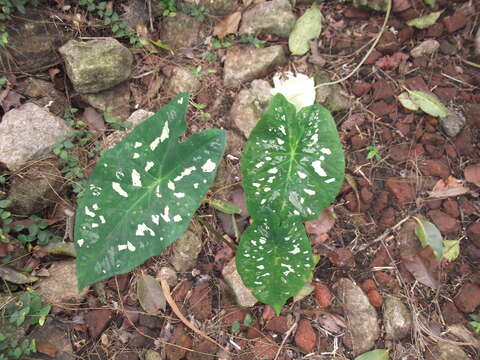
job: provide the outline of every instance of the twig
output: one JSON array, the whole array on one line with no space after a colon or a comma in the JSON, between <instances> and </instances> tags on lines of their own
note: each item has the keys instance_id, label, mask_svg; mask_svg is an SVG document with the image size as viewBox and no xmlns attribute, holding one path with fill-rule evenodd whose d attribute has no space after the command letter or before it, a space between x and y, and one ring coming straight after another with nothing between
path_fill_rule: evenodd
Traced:
<instances>
[{"instance_id":1,"label":"twig","mask_svg":"<svg viewBox=\"0 0 480 360\"><path fill-rule=\"evenodd\" d=\"M224 347L211 338L206 334L202 331L198 329L187 319L184 316L179 309L172 297L170 293L170 289L165 279L160 278L161 288L162 286L163 293L167 302L170 306L172 310L175 314L182 322L186 326L194 332L201 336L203 338L211 342L219 347L224 351L228 352L228 350Z\"/></svg>"},{"instance_id":2,"label":"twig","mask_svg":"<svg viewBox=\"0 0 480 360\"><path fill-rule=\"evenodd\" d=\"M375 40L370 48L363 58L353 70L346 76L338 80L324 83L314 86L317 88L322 86L326 86L338 84L345 81L354 75L360 68L362 66L373 51L383 34L386 28L390 15L392 7L392 0L388 0L387 10L384 21L380 30Z\"/></svg>"},{"instance_id":3,"label":"twig","mask_svg":"<svg viewBox=\"0 0 480 360\"><path fill-rule=\"evenodd\" d=\"M218 232L207 222L203 220L200 216L196 215L194 215L194 218L197 220L211 232L213 233L215 237L222 241L232 249L234 253L236 250L236 245L231 242L227 240Z\"/></svg>"},{"instance_id":4,"label":"twig","mask_svg":"<svg viewBox=\"0 0 480 360\"><path fill-rule=\"evenodd\" d=\"M280 345L274 358L274 360L277 360L283 347L290 335L298 325L298 320L294 322L294 323L286 333Z\"/></svg>"}]
</instances>

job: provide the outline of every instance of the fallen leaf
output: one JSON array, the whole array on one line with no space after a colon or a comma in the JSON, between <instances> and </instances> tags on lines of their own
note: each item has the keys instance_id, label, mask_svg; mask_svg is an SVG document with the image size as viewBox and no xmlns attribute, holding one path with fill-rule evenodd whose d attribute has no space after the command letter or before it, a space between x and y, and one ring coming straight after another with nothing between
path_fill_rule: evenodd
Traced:
<instances>
[{"instance_id":1,"label":"fallen leaf","mask_svg":"<svg viewBox=\"0 0 480 360\"><path fill-rule=\"evenodd\" d=\"M460 253L460 241L458 240L444 240L443 243L444 251L443 258L444 258L449 261L453 261L458 258L458 257Z\"/></svg>"},{"instance_id":2,"label":"fallen leaf","mask_svg":"<svg viewBox=\"0 0 480 360\"><path fill-rule=\"evenodd\" d=\"M389 360L389 350L387 349L377 349L375 350L369 351L360 355L361 356L357 356L354 360Z\"/></svg>"},{"instance_id":3,"label":"fallen leaf","mask_svg":"<svg viewBox=\"0 0 480 360\"><path fill-rule=\"evenodd\" d=\"M438 98L433 95L420 91L406 89L409 95L411 100L419 106L421 110L430 115L436 117L445 117L449 115L449 111L438 99Z\"/></svg>"},{"instance_id":4,"label":"fallen leaf","mask_svg":"<svg viewBox=\"0 0 480 360\"><path fill-rule=\"evenodd\" d=\"M433 12L427 15L426 15L412 19L408 21L407 20L407 25L415 27L419 29L423 29L427 28L436 23L436 22L444 10L440 10L442 11Z\"/></svg>"},{"instance_id":5,"label":"fallen leaf","mask_svg":"<svg viewBox=\"0 0 480 360\"><path fill-rule=\"evenodd\" d=\"M89 127L93 130L95 130L101 132L105 131L106 127L105 122L103 118L93 107L87 107L84 111L82 117L85 123L87 123Z\"/></svg>"},{"instance_id":6,"label":"fallen leaf","mask_svg":"<svg viewBox=\"0 0 480 360\"><path fill-rule=\"evenodd\" d=\"M409 56L410 55L398 52L391 55L387 55L383 57L378 60L377 61L375 65L379 67L384 70L393 70L397 69L400 65L400 64L405 62L408 60Z\"/></svg>"},{"instance_id":7,"label":"fallen leaf","mask_svg":"<svg viewBox=\"0 0 480 360\"><path fill-rule=\"evenodd\" d=\"M472 183L479 187L480 187L480 164L475 164L477 165L472 165L465 168L464 171L464 175L467 182Z\"/></svg>"},{"instance_id":8,"label":"fallen leaf","mask_svg":"<svg viewBox=\"0 0 480 360\"><path fill-rule=\"evenodd\" d=\"M404 107L409 110L416 111L418 111L420 108L418 104L417 104L413 101L412 100L409 95L408 92L402 92L397 98L403 107Z\"/></svg>"},{"instance_id":9,"label":"fallen leaf","mask_svg":"<svg viewBox=\"0 0 480 360\"><path fill-rule=\"evenodd\" d=\"M227 16L222 20L214 26L213 35L222 38L229 34L233 34L237 32L241 18L241 12L237 11Z\"/></svg>"},{"instance_id":10,"label":"fallen leaf","mask_svg":"<svg viewBox=\"0 0 480 360\"><path fill-rule=\"evenodd\" d=\"M50 78L52 83L56 83L55 82L56 75L60 73L61 71L60 69L56 68L50 68L48 71Z\"/></svg>"},{"instance_id":11,"label":"fallen leaf","mask_svg":"<svg viewBox=\"0 0 480 360\"><path fill-rule=\"evenodd\" d=\"M48 356L52 358L56 358L56 357L60 350L59 351L58 347L52 344L45 342L40 341L36 341L36 348L37 352Z\"/></svg>"},{"instance_id":12,"label":"fallen leaf","mask_svg":"<svg viewBox=\"0 0 480 360\"><path fill-rule=\"evenodd\" d=\"M322 239L325 240L325 236L322 236L329 232L333 227L335 223L335 219L332 210L331 206L325 209L320 216L316 219L305 222L305 226L307 233L313 236L313 242L318 242L318 239Z\"/></svg>"},{"instance_id":13,"label":"fallen leaf","mask_svg":"<svg viewBox=\"0 0 480 360\"><path fill-rule=\"evenodd\" d=\"M148 313L154 314L160 310L166 310L166 302L162 288L157 280L153 277L149 275L143 274L137 279L136 287L137 285L137 297L139 301L142 308Z\"/></svg>"},{"instance_id":14,"label":"fallen leaf","mask_svg":"<svg viewBox=\"0 0 480 360\"><path fill-rule=\"evenodd\" d=\"M139 317L139 313L137 309L136 308L125 305L124 308L124 313L123 311L124 318L122 323L121 328L125 330L128 329L133 326L137 321Z\"/></svg>"},{"instance_id":15,"label":"fallen leaf","mask_svg":"<svg viewBox=\"0 0 480 360\"><path fill-rule=\"evenodd\" d=\"M219 200L212 199L208 201L209 205L210 205L217 210L222 212L226 214L240 214L242 211L242 209L234 204L233 203Z\"/></svg>"},{"instance_id":16,"label":"fallen leaf","mask_svg":"<svg viewBox=\"0 0 480 360\"><path fill-rule=\"evenodd\" d=\"M7 266L0 266L0 278L1 278L9 282L16 284L25 284L34 282L38 280L38 278L27 274L22 273L18 271Z\"/></svg>"},{"instance_id":17,"label":"fallen leaf","mask_svg":"<svg viewBox=\"0 0 480 360\"><path fill-rule=\"evenodd\" d=\"M431 6L429 7L434 8L436 5L436 0L424 0L424 2L425 4Z\"/></svg>"},{"instance_id":18,"label":"fallen leaf","mask_svg":"<svg viewBox=\"0 0 480 360\"><path fill-rule=\"evenodd\" d=\"M221 271L226 264L233 258L234 254L233 250L227 245L224 245L223 248L218 251L215 255L214 262L214 266L217 271Z\"/></svg>"},{"instance_id":19,"label":"fallen leaf","mask_svg":"<svg viewBox=\"0 0 480 360\"><path fill-rule=\"evenodd\" d=\"M9 111L12 107L16 107L20 105L20 100L24 97L13 90L10 90L3 100L2 103L2 107L5 113Z\"/></svg>"},{"instance_id":20,"label":"fallen leaf","mask_svg":"<svg viewBox=\"0 0 480 360\"><path fill-rule=\"evenodd\" d=\"M428 246L432 248L437 259L441 259L443 256L443 239L441 234L438 228L432 223L426 220L416 217L412 217L417 221L417 225L415 228L415 233L424 248Z\"/></svg>"},{"instance_id":21,"label":"fallen leaf","mask_svg":"<svg viewBox=\"0 0 480 360\"><path fill-rule=\"evenodd\" d=\"M322 15L320 10L316 4L313 4L296 22L291 33L290 33L288 41L290 51L294 55L304 55L310 50L310 41L316 38L320 35L322 28Z\"/></svg>"},{"instance_id":22,"label":"fallen leaf","mask_svg":"<svg viewBox=\"0 0 480 360\"><path fill-rule=\"evenodd\" d=\"M464 181L455 178L450 175L446 180L440 179L434 186L431 192L429 192L429 197L434 198L440 199L457 196L469 193L470 189L464 185L465 183Z\"/></svg>"},{"instance_id":23,"label":"fallen leaf","mask_svg":"<svg viewBox=\"0 0 480 360\"><path fill-rule=\"evenodd\" d=\"M436 258L431 247L426 247L419 251L416 255L412 256L406 256L402 257L402 261L409 272L414 276L416 280L425 285L433 289L438 289L440 284L439 277L439 262Z\"/></svg>"}]
</instances>

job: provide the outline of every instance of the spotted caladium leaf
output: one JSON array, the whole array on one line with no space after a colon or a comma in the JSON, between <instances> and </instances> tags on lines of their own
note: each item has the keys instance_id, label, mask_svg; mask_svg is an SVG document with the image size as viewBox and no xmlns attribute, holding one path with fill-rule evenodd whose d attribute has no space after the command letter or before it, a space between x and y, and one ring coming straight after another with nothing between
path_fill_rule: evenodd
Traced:
<instances>
[{"instance_id":1,"label":"spotted caladium leaf","mask_svg":"<svg viewBox=\"0 0 480 360\"><path fill-rule=\"evenodd\" d=\"M311 105L296 113L295 107L287 101L283 95L277 94L272 99L268 109L250 135L241 162L241 170L244 176L243 185L246 195L249 213L254 219L261 218L267 208L281 217L296 218L302 221L312 220L318 217L326 206L333 201L343 183L345 163L343 151L334 120L328 110L320 105Z\"/></svg>"},{"instance_id":2,"label":"spotted caladium leaf","mask_svg":"<svg viewBox=\"0 0 480 360\"><path fill-rule=\"evenodd\" d=\"M138 126L113 148L103 153L90 179L90 183L81 198L77 208L75 227L75 243L77 254L77 272L79 288L117 274L128 272L153 255L157 255L167 246L177 239L186 229L192 216L199 206L214 178L218 164L223 154L225 142L225 131L217 129L206 130L191 136L181 143L178 138L184 134L186 127L184 118L188 100L188 94L180 94L150 118Z\"/></svg>"},{"instance_id":3,"label":"spotted caladium leaf","mask_svg":"<svg viewBox=\"0 0 480 360\"><path fill-rule=\"evenodd\" d=\"M272 306L278 315L288 298L296 295L310 278L313 265L311 246L302 222L287 220L281 222L277 216L270 213L260 220L256 220L243 234L242 239L238 248L236 258L237 268L245 286L251 288L254 295L258 300Z\"/></svg>"}]
</instances>

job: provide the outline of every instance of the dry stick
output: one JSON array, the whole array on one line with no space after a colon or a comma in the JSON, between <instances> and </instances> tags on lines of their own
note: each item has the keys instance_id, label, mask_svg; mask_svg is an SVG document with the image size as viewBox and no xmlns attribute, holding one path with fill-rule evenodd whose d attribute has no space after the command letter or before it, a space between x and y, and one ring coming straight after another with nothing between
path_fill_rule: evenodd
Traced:
<instances>
[{"instance_id":1,"label":"dry stick","mask_svg":"<svg viewBox=\"0 0 480 360\"><path fill-rule=\"evenodd\" d=\"M216 345L228 353L229 352L226 348L215 341L202 331L198 329L187 319L184 316L179 309L172 297L170 293L170 289L165 279L161 278L160 281L164 296L167 302L170 306L172 310L179 319L190 329L202 337Z\"/></svg>"},{"instance_id":2,"label":"dry stick","mask_svg":"<svg viewBox=\"0 0 480 360\"><path fill-rule=\"evenodd\" d=\"M338 80L324 83L320 84L314 87L317 88L323 86L335 85L347 80L355 74L365 62L372 52L378 43L386 28L386 26L390 16L392 5L392 0L388 0L386 15L383 23L381 29L371 47L356 67L346 76Z\"/></svg>"},{"instance_id":3,"label":"dry stick","mask_svg":"<svg viewBox=\"0 0 480 360\"><path fill-rule=\"evenodd\" d=\"M282 349L290 335L295 329L297 327L298 321L295 321L294 323L286 333L280 345L274 358L274 360L277 360L278 356L279 356Z\"/></svg>"}]
</instances>

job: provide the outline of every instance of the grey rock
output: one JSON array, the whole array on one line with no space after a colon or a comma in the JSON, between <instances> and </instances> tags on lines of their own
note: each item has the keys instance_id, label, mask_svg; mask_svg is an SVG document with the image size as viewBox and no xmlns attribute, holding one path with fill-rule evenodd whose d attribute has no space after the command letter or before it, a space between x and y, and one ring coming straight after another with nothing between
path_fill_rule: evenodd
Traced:
<instances>
[{"instance_id":1,"label":"grey rock","mask_svg":"<svg viewBox=\"0 0 480 360\"><path fill-rule=\"evenodd\" d=\"M410 55L414 58L431 54L438 50L440 46L440 44L437 40L431 39L427 39L429 40L425 40L410 51Z\"/></svg>"},{"instance_id":2,"label":"grey rock","mask_svg":"<svg viewBox=\"0 0 480 360\"><path fill-rule=\"evenodd\" d=\"M272 97L270 84L264 80L253 80L250 89L243 89L236 97L230 111L229 116L232 125L239 129L242 134L247 138L249 137L250 133L256 125L264 111L265 111L269 101Z\"/></svg>"},{"instance_id":3,"label":"grey rock","mask_svg":"<svg viewBox=\"0 0 480 360\"><path fill-rule=\"evenodd\" d=\"M145 360L162 360L162 359L161 355L157 352L152 350L147 350L147 351L145 355Z\"/></svg>"},{"instance_id":4,"label":"grey rock","mask_svg":"<svg viewBox=\"0 0 480 360\"><path fill-rule=\"evenodd\" d=\"M62 92L58 91L51 82L33 78L29 78L22 83L17 85L17 89L24 95L30 97L29 101L42 107L48 107L51 113L60 117L63 117L66 109L70 107L69 102Z\"/></svg>"},{"instance_id":5,"label":"grey rock","mask_svg":"<svg viewBox=\"0 0 480 360\"><path fill-rule=\"evenodd\" d=\"M163 266L158 272L156 276L157 279L163 279L167 282L169 286L173 288L177 283L177 275L176 271L172 268L168 266Z\"/></svg>"},{"instance_id":6,"label":"grey rock","mask_svg":"<svg viewBox=\"0 0 480 360\"><path fill-rule=\"evenodd\" d=\"M76 273L76 264L75 260L67 260L65 261L54 262L48 270L50 276L42 279L38 282L38 286L37 290L44 301L53 305L71 302L80 302L85 297L88 292L88 286L81 291L78 290L78 285Z\"/></svg>"},{"instance_id":7,"label":"grey rock","mask_svg":"<svg viewBox=\"0 0 480 360\"><path fill-rule=\"evenodd\" d=\"M176 95L182 92L186 92L190 94L195 94L199 89L200 85L200 81L197 76L187 69L180 67L173 68L169 77L166 82L165 87L167 93L172 96Z\"/></svg>"},{"instance_id":8,"label":"grey rock","mask_svg":"<svg viewBox=\"0 0 480 360\"><path fill-rule=\"evenodd\" d=\"M56 49L68 41L71 35L62 31L63 27L56 25L49 16L45 16L42 12L29 8L27 13L8 22L6 28L9 35L9 42L8 46L0 51L0 73L13 71L26 72L38 71L57 64L61 59Z\"/></svg>"},{"instance_id":9,"label":"grey rock","mask_svg":"<svg viewBox=\"0 0 480 360\"><path fill-rule=\"evenodd\" d=\"M217 16L225 16L231 13L237 9L238 5L236 1L228 0L200 0L199 5L204 7L208 10L210 15Z\"/></svg>"},{"instance_id":10,"label":"grey rock","mask_svg":"<svg viewBox=\"0 0 480 360\"><path fill-rule=\"evenodd\" d=\"M433 347L433 349L427 349L426 352L427 353L431 352L435 360L453 360L451 359L460 360L472 360L463 350L460 346L443 342L439 342L438 344Z\"/></svg>"},{"instance_id":11,"label":"grey rock","mask_svg":"<svg viewBox=\"0 0 480 360\"><path fill-rule=\"evenodd\" d=\"M249 8L243 13L241 25L239 30L240 34L258 35L265 34L270 34L287 39L295 23L296 17L292 10L291 3L287 0L272 0L274 1L261 2Z\"/></svg>"},{"instance_id":12,"label":"grey rock","mask_svg":"<svg viewBox=\"0 0 480 360\"><path fill-rule=\"evenodd\" d=\"M373 10L377 11L381 11L385 12L387 9L389 0L353 0L354 7L355 6L359 8L364 8Z\"/></svg>"},{"instance_id":13,"label":"grey rock","mask_svg":"<svg viewBox=\"0 0 480 360\"><path fill-rule=\"evenodd\" d=\"M184 51L200 43L202 35L202 25L200 21L193 17L187 15L181 12L177 12L175 17L167 17L163 19L161 30L160 32L162 41L174 49L180 51Z\"/></svg>"},{"instance_id":14,"label":"grey rock","mask_svg":"<svg viewBox=\"0 0 480 360\"><path fill-rule=\"evenodd\" d=\"M355 356L365 352L373 348L380 334L376 310L370 303L367 296L363 292L360 287L347 278L342 278L335 283L334 288L337 297L344 311L345 317L347 321L347 332L351 337L352 347L352 351Z\"/></svg>"},{"instance_id":15,"label":"grey rock","mask_svg":"<svg viewBox=\"0 0 480 360\"><path fill-rule=\"evenodd\" d=\"M180 238L176 240L172 247L172 255L169 261L178 272L185 272L191 269L195 266L198 256L201 250L202 244L201 240L193 231L187 230Z\"/></svg>"},{"instance_id":16,"label":"grey rock","mask_svg":"<svg viewBox=\"0 0 480 360\"><path fill-rule=\"evenodd\" d=\"M55 321L48 317L45 325L41 327L36 327L35 329L29 337L36 340L37 345L40 342L49 344L54 346L59 351L54 359L63 360L72 360L76 359L73 350L68 331L65 329L60 327L61 325L56 323ZM38 359L52 359L49 356L38 353L33 356Z\"/></svg>"},{"instance_id":17,"label":"grey rock","mask_svg":"<svg viewBox=\"0 0 480 360\"><path fill-rule=\"evenodd\" d=\"M235 298L238 305L242 307L250 307L254 306L257 300L253 295L251 291L245 286L237 270L236 265L235 258L234 258L226 265L225 265L222 271L222 275L225 281L229 286L232 290Z\"/></svg>"},{"instance_id":18,"label":"grey rock","mask_svg":"<svg viewBox=\"0 0 480 360\"><path fill-rule=\"evenodd\" d=\"M446 135L450 137L454 137L459 134L464 127L466 123L466 119L462 112L458 109L453 107L449 107L449 115L445 117L440 117L439 120L441 126Z\"/></svg>"},{"instance_id":19,"label":"grey rock","mask_svg":"<svg viewBox=\"0 0 480 360\"><path fill-rule=\"evenodd\" d=\"M116 131L109 135L103 140L102 144L102 148L106 149L110 149L123 139L134 127L138 125L144 121L148 118L154 115L155 113L140 109L132 113L127 120L129 122L133 125L129 130L122 130Z\"/></svg>"},{"instance_id":20,"label":"grey rock","mask_svg":"<svg viewBox=\"0 0 480 360\"><path fill-rule=\"evenodd\" d=\"M397 298L391 296L387 296L385 300L383 307L383 321L386 335L386 339L395 340L400 340L409 335L412 327L412 315L411 313L404 303Z\"/></svg>"},{"instance_id":21,"label":"grey rock","mask_svg":"<svg viewBox=\"0 0 480 360\"><path fill-rule=\"evenodd\" d=\"M33 103L26 103L20 107L11 110L4 115L0 124L0 162L2 162L11 170L15 170L27 161L38 158L50 152L57 141L57 136L64 136L71 130L64 120L52 114L45 109Z\"/></svg>"},{"instance_id":22,"label":"grey rock","mask_svg":"<svg viewBox=\"0 0 480 360\"><path fill-rule=\"evenodd\" d=\"M324 106L333 112L340 111L350 108L351 103L350 99L344 94L341 85L335 84L336 85L320 86L316 88L316 97L315 102ZM323 71L318 71L314 77L316 85L323 83L330 82L331 80L327 72Z\"/></svg>"},{"instance_id":23,"label":"grey rock","mask_svg":"<svg viewBox=\"0 0 480 360\"><path fill-rule=\"evenodd\" d=\"M458 52L456 46L445 39L440 41L440 50L443 54L448 55L454 55Z\"/></svg>"},{"instance_id":24,"label":"grey rock","mask_svg":"<svg viewBox=\"0 0 480 360\"><path fill-rule=\"evenodd\" d=\"M58 194L62 185L62 175L58 167L59 165L56 161L48 160L44 160L31 165L19 174L14 175L11 184L9 192L8 199L12 201L11 209L17 214L22 215L31 215L39 213L40 211L53 204L58 198Z\"/></svg>"},{"instance_id":25,"label":"grey rock","mask_svg":"<svg viewBox=\"0 0 480 360\"><path fill-rule=\"evenodd\" d=\"M112 88L95 93L85 94L81 95L82 100L86 102L94 108L105 112L109 107L111 110L111 115L118 117L123 120L125 120L129 117L130 105L129 107L130 97L130 91L128 82L124 82L118 85L117 85Z\"/></svg>"},{"instance_id":26,"label":"grey rock","mask_svg":"<svg viewBox=\"0 0 480 360\"><path fill-rule=\"evenodd\" d=\"M115 39L111 38L104 38L81 42L72 39L66 44L62 46L59 50L65 62L66 70L68 76L77 92L82 93L94 93L111 88L130 78L133 59L133 55L128 49Z\"/></svg>"},{"instance_id":27,"label":"grey rock","mask_svg":"<svg viewBox=\"0 0 480 360\"><path fill-rule=\"evenodd\" d=\"M283 47L279 45L258 49L252 46L234 46L227 51L224 67L224 85L227 87L232 87L240 85L244 82L250 81L267 75L274 67L285 65L287 61Z\"/></svg>"}]
</instances>

